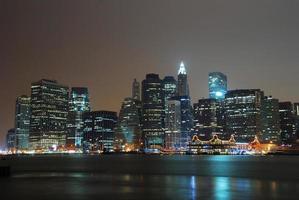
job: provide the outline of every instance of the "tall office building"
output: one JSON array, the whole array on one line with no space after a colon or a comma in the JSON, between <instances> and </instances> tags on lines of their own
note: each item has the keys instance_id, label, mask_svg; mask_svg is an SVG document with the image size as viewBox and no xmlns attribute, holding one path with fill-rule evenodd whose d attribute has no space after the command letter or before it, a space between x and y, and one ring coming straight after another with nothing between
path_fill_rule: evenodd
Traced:
<instances>
[{"instance_id":1,"label":"tall office building","mask_svg":"<svg viewBox=\"0 0 299 200\"><path fill-rule=\"evenodd\" d=\"M9 129L6 136L6 145L7 151L15 153L16 149L16 134L15 129Z\"/></svg>"},{"instance_id":2,"label":"tall office building","mask_svg":"<svg viewBox=\"0 0 299 200\"><path fill-rule=\"evenodd\" d=\"M24 150L28 149L29 145L29 134L30 118L31 114L30 97L24 95L22 96L21 96L16 99L15 116L15 123L16 143L16 149L21 151Z\"/></svg>"},{"instance_id":3,"label":"tall office building","mask_svg":"<svg viewBox=\"0 0 299 200\"><path fill-rule=\"evenodd\" d=\"M140 84L135 78L132 84L132 98L140 101Z\"/></svg>"},{"instance_id":4,"label":"tall office building","mask_svg":"<svg viewBox=\"0 0 299 200\"><path fill-rule=\"evenodd\" d=\"M187 96L191 95L189 93L189 88L187 74L185 66L183 62L181 62L180 67L178 73L178 78L177 91L177 95L180 96Z\"/></svg>"},{"instance_id":5,"label":"tall office building","mask_svg":"<svg viewBox=\"0 0 299 200\"><path fill-rule=\"evenodd\" d=\"M182 145L181 144L181 104L179 100L172 99L168 99L166 105L165 127L165 148L171 150L175 150L179 149Z\"/></svg>"},{"instance_id":6,"label":"tall office building","mask_svg":"<svg viewBox=\"0 0 299 200\"><path fill-rule=\"evenodd\" d=\"M219 105L217 100L215 99L199 99L197 104L196 102L193 107L194 111L194 120L195 124L194 126L195 132L199 138L204 140L208 140L212 138L214 133L218 135L220 134L221 136L222 132L222 126L218 124L217 116L218 116L219 109Z\"/></svg>"},{"instance_id":7,"label":"tall office building","mask_svg":"<svg viewBox=\"0 0 299 200\"><path fill-rule=\"evenodd\" d=\"M142 81L142 131L146 149L147 148L162 148L164 144L164 113L165 115L164 108L164 94L163 85L161 80L158 74L147 74L146 79Z\"/></svg>"},{"instance_id":8,"label":"tall office building","mask_svg":"<svg viewBox=\"0 0 299 200\"><path fill-rule=\"evenodd\" d=\"M83 121L82 116L84 112L89 112L90 110L90 106L88 88L84 87L73 87L70 92L69 109L67 127L67 139L66 143L68 148L75 147L79 148L81 145L82 140L83 136Z\"/></svg>"},{"instance_id":9,"label":"tall office building","mask_svg":"<svg viewBox=\"0 0 299 200\"><path fill-rule=\"evenodd\" d=\"M296 139L299 140L299 103L294 103L294 111L296 123Z\"/></svg>"},{"instance_id":10,"label":"tall office building","mask_svg":"<svg viewBox=\"0 0 299 200\"><path fill-rule=\"evenodd\" d=\"M58 84L57 81L43 79L39 81L32 83L31 88L31 108L30 131L29 137L31 148L34 149L41 149L45 150L56 149L56 147L64 147L66 140L66 129L68 110L68 87Z\"/></svg>"},{"instance_id":11,"label":"tall office building","mask_svg":"<svg viewBox=\"0 0 299 200\"><path fill-rule=\"evenodd\" d=\"M280 143L280 126L279 107L279 103L278 99L273 98L270 96L265 96L262 102L261 116L262 122L262 135L261 140L266 143L272 142L275 143Z\"/></svg>"},{"instance_id":12,"label":"tall office building","mask_svg":"<svg viewBox=\"0 0 299 200\"><path fill-rule=\"evenodd\" d=\"M234 134L237 142L251 142L256 135L260 137L262 128L261 125L261 109L263 96L263 92L258 89L244 89L242 90L232 90L227 92L225 96L225 108L226 126L226 130L229 135Z\"/></svg>"},{"instance_id":13,"label":"tall office building","mask_svg":"<svg viewBox=\"0 0 299 200\"><path fill-rule=\"evenodd\" d=\"M175 100L180 102L181 116L180 115L181 121L181 125L180 123L181 131L181 135L180 133L181 139L181 143L180 141L181 147L182 148L186 148L188 144L188 143L193 135L193 131L194 121L193 112L191 104L191 100L189 96L176 96L172 98L171 99L171 100Z\"/></svg>"},{"instance_id":14,"label":"tall office building","mask_svg":"<svg viewBox=\"0 0 299 200\"><path fill-rule=\"evenodd\" d=\"M290 102L279 102L279 108L280 120L281 138L281 142L284 144L290 144L294 142L296 138L296 134L295 117L293 110L293 104Z\"/></svg>"},{"instance_id":15,"label":"tall office building","mask_svg":"<svg viewBox=\"0 0 299 200\"><path fill-rule=\"evenodd\" d=\"M87 112L83 113L83 120L84 124L83 129L83 151L86 152L96 152L100 150L100 151L109 152L113 151L114 139L115 133L115 129L117 122L117 114L116 112L106 111L94 111L90 112Z\"/></svg>"},{"instance_id":16,"label":"tall office building","mask_svg":"<svg viewBox=\"0 0 299 200\"><path fill-rule=\"evenodd\" d=\"M174 77L172 76L165 76L165 77L162 82L163 82L164 96L164 101L166 106L166 104L168 99L172 98L172 97L176 96L177 90L177 83Z\"/></svg>"},{"instance_id":17,"label":"tall office building","mask_svg":"<svg viewBox=\"0 0 299 200\"><path fill-rule=\"evenodd\" d=\"M209 74L209 97L215 99L224 99L227 91L227 76L220 72L212 72L210 73Z\"/></svg>"},{"instance_id":18,"label":"tall office building","mask_svg":"<svg viewBox=\"0 0 299 200\"><path fill-rule=\"evenodd\" d=\"M120 138L124 140L123 144L124 143L129 145L134 146L134 149L140 149L141 139L141 101L138 100L133 98L127 97L129 98L125 98L123 102L120 110L118 123L117 128L117 134L120 134Z\"/></svg>"},{"instance_id":19,"label":"tall office building","mask_svg":"<svg viewBox=\"0 0 299 200\"><path fill-rule=\"evenodd\" d=\"M177 96L173 99L179 100L181 105L181 142L182 146L186 146L189 140L191 139L193 126L193 116L192 105L189 91L189 87L186 68L183 62L181 62L178 72L178 73Z\"/></svg>"}]
</instances>

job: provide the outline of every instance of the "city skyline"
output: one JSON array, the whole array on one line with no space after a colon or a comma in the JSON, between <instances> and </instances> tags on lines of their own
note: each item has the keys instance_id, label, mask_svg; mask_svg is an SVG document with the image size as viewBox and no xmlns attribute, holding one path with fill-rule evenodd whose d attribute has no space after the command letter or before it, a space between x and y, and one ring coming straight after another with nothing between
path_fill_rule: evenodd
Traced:
<instances>
[{"instance_id":1,"label":"city skyline","mask_svg":"<svg viewBox=\"0 0 299 200\"><path fill-rule=\"evenodd\" d=\"M180 61L184 60L187 69L192 103L203 97L208 98L208 72L219 71L227 75L229 89L260 88L268 94L282 101L290 101L295 102L299 100L296 75L299 71L297 65L298 61L298 42L296 38L299 31L297 25L298 14L295 8L298 3L294 2L281 4L277 1L267 4L266 2L241 4L234 1L228 1L224 4L216 3L214 7L218 13L207 13L204 9L212 5L207 2L198 2L194 1L187 6L175 1L176 6L169 7L170 1L160 2L155 2L150 5L135 2L133 7L128 3L122 3L118 1L103 4L94 2L87 4L73 3L67 11L69 16L77 18L78 22L65 27L60 26L72 21L64 13L69 4L62 4L59 9L56 2L50 2L34 7L32 1L18 5L7 3L2 3L0 8L3 16L4 31L0 33L2 46L0 48L1 62L1 91L6 91L1 100L2 110L0 114L0 139L2 146L8 129L14 127L14 111L16 98L21 95L30 95L30 84L42 78L53 79L70 87L88 87L90 91L91 106L93 110L112 110L118 112L123 98L130 95L132 81L135 77L141 82L147 73L157 73L162 77L170 75L176 76ZM131 12L144 12L148 13L148 17L141 16L141 21L132 18ZM252 9L256 14L252 19L246 16ZM41 12L46 12L44 19L39 17ZM238 11L231 12L233 3ZM146 26L139 23L144 21L152 25ZM180 8L181 17L175 15ZM61 18L61 22L55 17L56 13ZM165 17L163 13L170 13L170 17ZM147 35L155 30L158 34ZM155 18L154 11L158 12ZM164 20L159 21L162 15ZM81 17L77 17L79 11ZM34 23L28 23L33 19ZM239 20L233 17L238 16ZM58 32L53 32L51 28Z\"/></svg>"}]
</instances>

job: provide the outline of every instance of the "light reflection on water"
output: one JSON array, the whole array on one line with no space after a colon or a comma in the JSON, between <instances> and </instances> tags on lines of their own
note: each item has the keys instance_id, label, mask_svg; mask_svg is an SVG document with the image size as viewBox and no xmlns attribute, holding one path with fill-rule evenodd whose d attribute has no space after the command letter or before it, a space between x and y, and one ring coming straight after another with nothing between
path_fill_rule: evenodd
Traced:
<instances>
[{"instance_id":1,"label":"light reflection on water","mask_svg":"<svg viewBox=\"0 0 299 200\"><path fill-rule=\"evenodd\" d=\"M141 156L137 155L117 156L86 156L82 155L77 157L48 157L18 157L5 160L6 164L12 166L13 174L11 178L0 178L1 197L7 196L11 199L41 199L45 200L62 199L136 199L214 199L218 200L237 199L296 199L299 195L299 176L298 178L299 157L260 157L216 156Z\"/></svg>"},{"instance_id":2,"label":"light reflection on water","mask_svg":"<svg viewBox=\"0 0 299 200\"><path fill-rule=\"evenodd\" d=\"M224 200L233 199L246 199L287 198L289 199L294 198L298 195L299 183L282 181L261 180L242 178L220 177L187 176L169 175L129 175L80 173L29 173L14 175L8 182L5 187L9 190L16 190L19 192L11 195L16 198L28 195L29 190L31 194L37 194L31 199L38 199L40 192L47 195L47 199L57 199L60 194L64 194L73 199L88 199L96 197L101 197L113 199L208 199ZM4 182L0 180L1 188Z\"/></svg>"}]
</instances>

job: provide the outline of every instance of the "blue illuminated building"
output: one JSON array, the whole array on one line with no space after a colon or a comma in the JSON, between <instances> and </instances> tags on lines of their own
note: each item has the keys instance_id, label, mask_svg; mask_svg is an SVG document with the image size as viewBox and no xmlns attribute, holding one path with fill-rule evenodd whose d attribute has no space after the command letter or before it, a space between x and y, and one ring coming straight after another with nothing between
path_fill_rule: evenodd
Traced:
<instances>
[{"instance_id":1,"label":"blue illuminated building","mask_svg":"<svg viewBox=\"0 0 299 200\"><path fill-rule=\"evenodd\" d=\"M209 74L209 97L215 99L224 99L227 92L227 76L220 72L212 72L210 73Z\"/></svg>"},{"instance_id":2,"label":"blue illuminated building","mask_svg":"<svg viewBox=\"0 0 299 200\"><path fill-rule=\"evenodd\" d=\"M70 96L69 107L68 117L67 130L67 142L66 140L67 147L81 147L81 143L83 135L83 121L82 116L84 112L86 112L90 111L90 104L89 99L88 88L84 87L73 87L71 90Z\"/></svg>"}]
</instances>

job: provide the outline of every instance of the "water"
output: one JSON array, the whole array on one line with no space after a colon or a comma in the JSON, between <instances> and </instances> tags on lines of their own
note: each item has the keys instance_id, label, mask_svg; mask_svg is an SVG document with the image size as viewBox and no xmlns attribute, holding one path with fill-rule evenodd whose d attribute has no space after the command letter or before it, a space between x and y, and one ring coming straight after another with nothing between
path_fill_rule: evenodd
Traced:
<instances>
[{"instance_id":1,"label":"water","mask_svg":"<svg viewBox=\"0 0 299 200\"><path fill-rule=\"evenodd\" d=\"M10 199L89 199L208 199L217 199L221 200L232 199L298 199L299 193L299 157L293 156L179 156L115 155L88 156L83 155L59 156L24 156L8 158L4 161L0 161L0 165L12 165L12 178L0 178L0 197L6 196Z\"/></svg>"}]
</instances>

